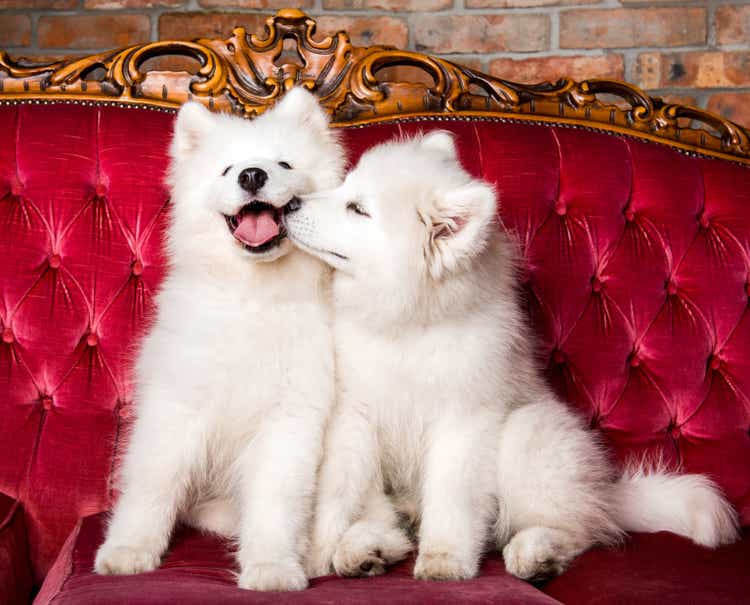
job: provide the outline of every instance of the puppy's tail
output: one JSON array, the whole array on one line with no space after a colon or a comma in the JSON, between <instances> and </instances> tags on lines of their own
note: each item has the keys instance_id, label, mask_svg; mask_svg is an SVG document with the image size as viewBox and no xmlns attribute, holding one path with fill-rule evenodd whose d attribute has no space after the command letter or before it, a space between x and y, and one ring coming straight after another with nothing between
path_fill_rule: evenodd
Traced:
<instances>
[{"instance_id":1,"label":"puppy's tail","mask_svg":"<svg viewBox=\"0 0 750 605\"><path fill-rule=\"evenodd\" d=\"M624 531L646 532L669 531L686 537L698 544L713 548L736 541L739 536L739 525L736 513L719 488L708 477L698 474L677 474L660 469L648 470L643 464L625 472L618 482L615 491L615 513L618 524Z\"/></svg>"}]
</instances>

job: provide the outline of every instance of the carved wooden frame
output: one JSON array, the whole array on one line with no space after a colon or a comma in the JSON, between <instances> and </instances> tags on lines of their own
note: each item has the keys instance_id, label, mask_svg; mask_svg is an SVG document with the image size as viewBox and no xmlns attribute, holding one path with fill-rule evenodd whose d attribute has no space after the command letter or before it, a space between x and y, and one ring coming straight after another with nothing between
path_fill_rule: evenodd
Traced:
<instances>
[{"instance_id":1,"label":"carved wooden frame","mask_svg":"<svg viewBox=\"0 0 750 605\"><path fill-rule=\"evenodd\" d=\"M228 39L200 39L193 41L164 41L142 44L85 57L38 65L14 59L0 50L0 103L41 102L107 103L142 106L173 110L190 98L217 109L252 117L272 105L283 92L298 84L314 91L332 116L334 126L344 127L384 121L420 119L483 119L527 121L576 126L623 134L667 144L686 152L724 158L750 165L750 131L720 116L691 106L666 103L627 83L612 80L596 79L578 82L568 79L534 85L523 85L487 75L436 57L382 46L354 47L345 31L316 40L316 21L297 9L283 9L267 19L264 35L249 34L237 27ZM143 70L146 60L176 55L189 57L201 64L197 72ZM414 67L428 76L427 81L380 81L376 75L386 67ZM289 41L297 60L289 59Z\"/></svg>"}]
</instances>

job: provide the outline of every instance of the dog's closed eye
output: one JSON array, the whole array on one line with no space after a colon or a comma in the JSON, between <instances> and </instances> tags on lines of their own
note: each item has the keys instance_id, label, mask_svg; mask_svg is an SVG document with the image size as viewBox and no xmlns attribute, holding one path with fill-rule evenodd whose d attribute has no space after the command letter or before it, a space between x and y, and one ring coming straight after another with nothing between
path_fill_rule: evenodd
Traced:
<instances>
[{"instance_id":1,"label":"dog's closed eye","mask_svg":"<svg viewBox=\"0 0 750 605\"><path fill-rule=\"evenodd\" d=\"M353 212L358 215L370 218L370 214L357 202L349 202L346 207L348 211Z\"/></svg>"},{"instance_id":2,"label":"dog's closed eye","mask_svg":"<svg viewBox=\"0 0 750 605\"><path fill-rule=\"evenodd\" d=\"M278 164L281 167L287 170L291 170L293 168L292 167L288 162L284 161L279 161Z\"/></svg>"}]
</instances>

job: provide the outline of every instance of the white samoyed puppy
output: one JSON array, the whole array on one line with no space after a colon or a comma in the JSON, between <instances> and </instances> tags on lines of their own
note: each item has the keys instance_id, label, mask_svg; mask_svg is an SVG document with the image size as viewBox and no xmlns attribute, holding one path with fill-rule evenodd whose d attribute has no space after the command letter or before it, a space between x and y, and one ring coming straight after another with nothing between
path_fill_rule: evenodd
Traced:
<instances>
[{"instance_id":1,"label":"white samoyed puppy","mask_svg":"<svg viewBox=\"0 0 750 605\"><path fill-rule=\"evenodd\" d=\"M122 490L95 561L95 571L104 574L130 574L156 569L169 543L174 524L179 520L238 539L239 587L262 590L298 590L308 585L301 561L308 540L316 473L322 451L324 430L335 395L330 306L330 270L324 263L294 248L286 238L280 215L303 194L336 186L343 176L344 154L336 136L328 129L327 117L311 93L294 88L270 111L251 121L213 113L196 103L184 104L177 117L171 149L172 216L168 232L169 271L157 297L158 314L137 358L135 403L137 416L121 470Z\"/></svg>"},{"instance_id":2,"label":"white samoyed puppy","mask_svg":"<svg viewBox=\"0 0 750 605\"><path fill-rule=\"evenodd\" d=\"M410 140L383 144L368 151L338 189L309 198L284 218L292 242L335 267L333 288L338 404L327 433L308 570L311 576L328 573L331 568L343 576L381 573L386 565L404 557L411 547L407 534L399 527L397 513L405 513L417 527L419 551L413 574L422 579L460 579L473 577L489 538L502 549L508 571L523 579L539 579L562 572L574 557L596 543L614 543L624 531L670 530L712 548L737 538L736 513L708 478L698 475L617 473L597 438L580 417L556 397L533 362L533 348L518 300L515 247L496 222L496 194L487 183L473 178L459 165L452 137L443 131Z\"/></svg>"}]
</instances>

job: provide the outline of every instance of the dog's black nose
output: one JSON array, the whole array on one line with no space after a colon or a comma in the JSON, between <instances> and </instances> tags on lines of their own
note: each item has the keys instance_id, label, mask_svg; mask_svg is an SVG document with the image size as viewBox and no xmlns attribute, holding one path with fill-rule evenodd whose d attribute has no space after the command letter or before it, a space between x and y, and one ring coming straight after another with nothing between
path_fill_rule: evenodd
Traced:
<instances>
[{"instance_id":1,"label":"dog's black nose","mask_svg":"<svg viewBox=\"0 0 750 605\"><path fill-rule=\"evenodd\" d=\"M284 208L285 212L290 213L297 211L301 208L303 202L299 198L295 196L288 202Z\"/></svg>"},{"instance_id":2,"label":"dog's black nose","mask_svg":"<svg viewBox=\"0 0 750 605\"><path fill-rule=\"evenodd\" d=\"M255 194L266 183L268 176L266 172L259 168L248 168L241 171L238 177L238 182L241 187L250 193Z\"/></svg>"}]
</instances>

